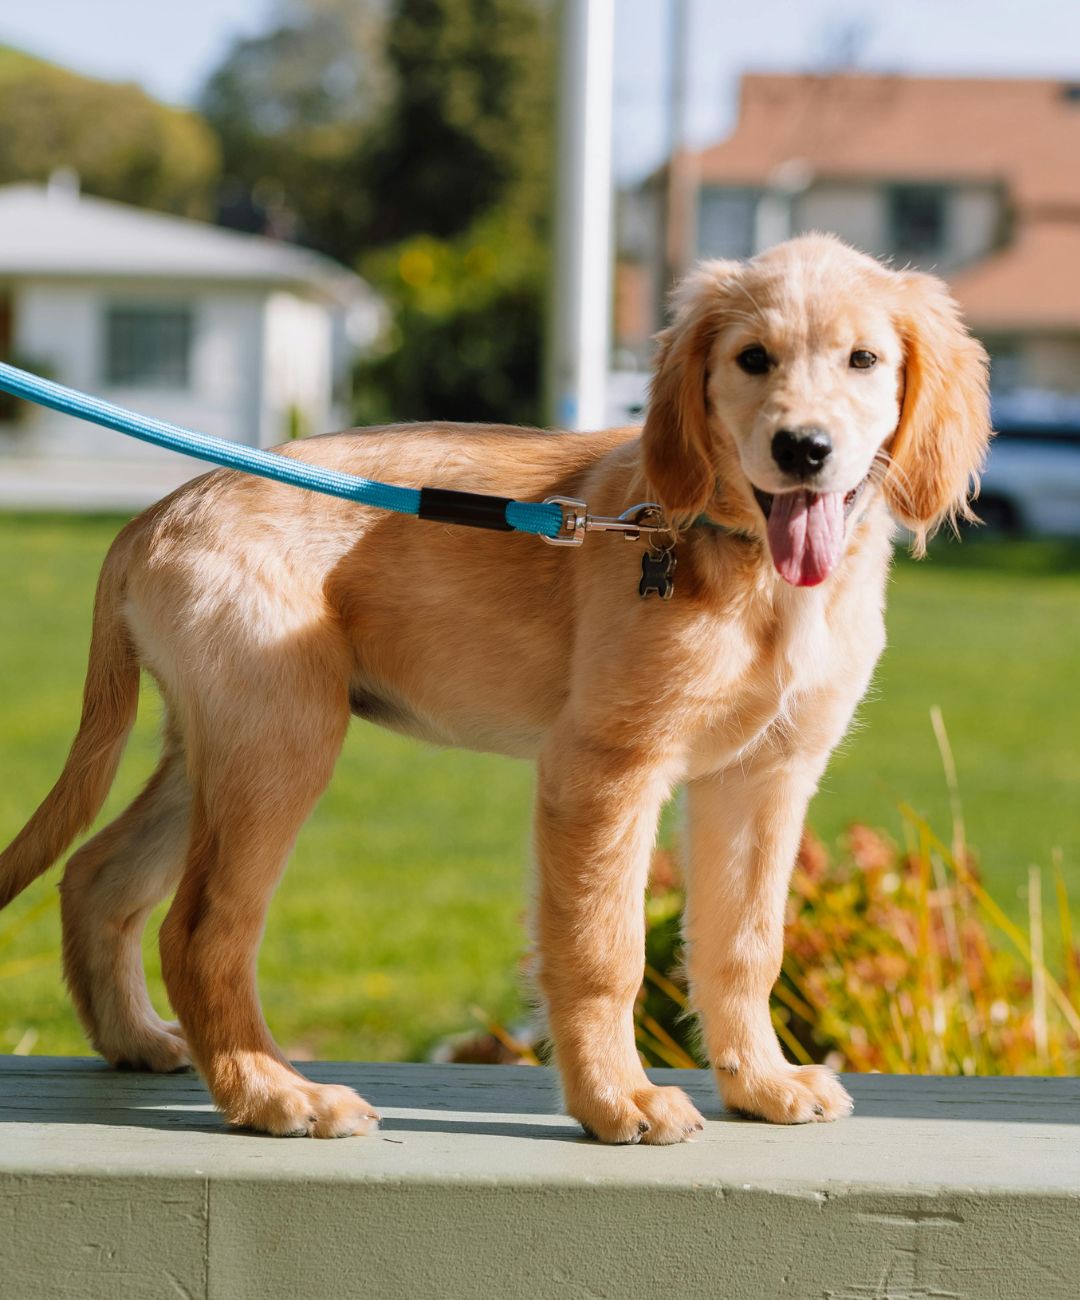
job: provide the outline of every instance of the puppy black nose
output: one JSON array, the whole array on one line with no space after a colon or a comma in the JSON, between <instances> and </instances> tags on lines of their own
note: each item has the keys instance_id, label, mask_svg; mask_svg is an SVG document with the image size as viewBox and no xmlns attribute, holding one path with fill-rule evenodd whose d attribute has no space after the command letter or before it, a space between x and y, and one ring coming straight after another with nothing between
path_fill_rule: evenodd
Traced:
<instances>
[{"instance_id":1,"label":"puppy black nose","mask_svg":"<svg viewBox=\"0 0 1080 1300\"><path fill-rule=\"evenodd\" d=\"M771 444L772 455L779 468L785 473L801 479L809 479L819 473L832 452L832 443L829 434L819 427L806 425L791 430L781 429L775 434Z\"/></svg>"}]
</instances>

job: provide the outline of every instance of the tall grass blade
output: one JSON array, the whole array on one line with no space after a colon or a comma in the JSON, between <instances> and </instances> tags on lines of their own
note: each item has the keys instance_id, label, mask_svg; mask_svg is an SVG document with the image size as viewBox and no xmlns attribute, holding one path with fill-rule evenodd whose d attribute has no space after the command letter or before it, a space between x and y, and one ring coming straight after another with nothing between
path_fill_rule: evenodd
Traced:
<instances>
[{"instance_id":1,"label":"tall grass blade","mask_svg":"<svg viewBox=\"0 0 1080 1300\"><path fill-rule=\"evenodd\" d=\"M1041 872L1037 866L1031 864L1028 871L1028 900L1030 941L1032 956L1032 988L1034 1044L1037 1060L1046 1063L1048 1056L1047 1002L1045 980L1041 878Z\"/></svg>"},{"instance_id":2,"label":"tall grass blade","mask_svg":"<svg viewBox=\"0 0 1080 1300\"><path fill-rule=\"evenodd\" d=\"M950 805L952 821L952 853L955 860L967 862L967 846L966 835L957 771L942 712L938 704L930 708L930 717L942 762Z\"/></svg>"},{"instance_id":3,"label":"tall grass blade","mask_svg":"<svg viewBox=\"0 0 1080 1300\"><path fill-rule=\"evenodd\" d=\"M1071 1002L1080 1003L1080 955L1075 946L1070 904L1062 866L1062 854L1060 848L1054 848L1052 856L1054 869L1057 906L1062 947L1062 961L1064 985Z\"/></svg>"}]
</instances>

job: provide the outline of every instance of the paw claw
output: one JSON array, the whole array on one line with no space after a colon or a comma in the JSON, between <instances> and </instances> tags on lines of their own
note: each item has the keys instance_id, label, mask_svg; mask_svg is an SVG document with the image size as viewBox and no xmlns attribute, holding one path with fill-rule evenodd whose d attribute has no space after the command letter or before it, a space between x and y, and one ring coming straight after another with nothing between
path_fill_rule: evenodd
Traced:
<instances>
[{"instance_id":1,"label":"paw claw","mask_svg":"<svg viewBox=\"0 0 1080 1300\"><path fill-rule=\"evenodd\" d=\"M316 1085L290 1072L284 1076L283 1086L254 1107L245 1106L242 1099L236 1106L226 1107L226 1113L232 1123L276 1136L303 1136L324 1139L368 1134L377 1127L378 1119L371 1106L350 1088L338 1085Z\"/></svg>"},{"instance_id":2,"label":"paw claw","mask_svg":"<svg viewBox=\"0 0 1080 1300\"><path fill-rule=\"evenodd\" d=\"M835 1120L850 1113L852 1108L851 1099L832 1071L821 1065L798 1066L786 1065L781 1068L763 1071L746 1070L739 1079L721 1074L719 1081L726 1105L735 1112L774 1123L794 1124Z\"/></svg>"},{"instance_id":3,"label":"paw claw","mask_svg":"<svg viewBox=\"0 0 1080 1300\"><path fill-rule=\"evenodd\" d=\"M587 1137L614 1144L629 1145L662 1145L684 1141L691 1131L702 1126L703 1121L687 1096L678 1088L649 1086L627 1094L615 1101L588 1107L588 1119L577 1116Z\"/></svg>"}]
</instances>

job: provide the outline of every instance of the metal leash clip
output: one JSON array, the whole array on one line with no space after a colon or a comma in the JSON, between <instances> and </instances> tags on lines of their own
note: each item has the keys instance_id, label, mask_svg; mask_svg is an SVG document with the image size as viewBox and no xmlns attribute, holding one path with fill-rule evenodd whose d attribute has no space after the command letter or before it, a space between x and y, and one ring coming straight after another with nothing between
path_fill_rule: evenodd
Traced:
<instances>
[{"instance_id":1,"label":"metal leash clip","mask_svg":"<svg viewBox=\"0 0 1080 1300\"><path fill-rule=\"evenodd\" d=\"M655 503L641 503L629 508L617 517L592 516L588 514L587 503L570 497L554 496L545 499L544 504L555 504L563 509L563 521L559 534L554 537L543 536L542 540L552 545L563 546L581 546L588 531L619 532L626 541L637 541L644 534L669 531L660 506Z\"/></svg>"}]
</instances>

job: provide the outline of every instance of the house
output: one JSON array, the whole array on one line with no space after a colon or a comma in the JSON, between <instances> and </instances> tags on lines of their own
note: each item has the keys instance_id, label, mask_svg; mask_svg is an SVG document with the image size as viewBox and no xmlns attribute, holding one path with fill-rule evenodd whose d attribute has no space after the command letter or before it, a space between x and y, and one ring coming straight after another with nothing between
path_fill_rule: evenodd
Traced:
<instances>
[{"instance_id":1,"label":"house","mask_svg":"<svg viewBox=\"0 0 1080 1300\"><path fill-rule=\"evenodd\" d=\"M61 176L46 186L19 184L0 187L0 357L101 398L203 432L263 446L348 424L349 371L356 352L373 339L379 324L379 303L363 280L325 257L295 246L87 196ZM62 415L10 401L0 408L0 475L16 485L0 495L10 505L22 485L32 502L61 504L40 487L75 480L70 492L91 504L140 505L203 468L198 464Z\"/></svg>"},{"instance_id":2,"label":"house","mask_svg":"<svg viewBox=\"0 0 1080 1300\"><path fill-rule=\"evenodd\" d=\"M1080 111L1080 84L1018 79L932 78L844 73L832 75L746 75L742 81L737 127L728 138L698 153L680 155L630 200L624 231L622 276L631 285L627 302L648 302L651 320L630 308L622 314L626 341L632 349L660 323L663 291L671 267L685 266L696 257L745 257L793 233L829 230L872 254L933 271L947 279L969 322L991 352L995 388L1035 388L1080 394Z\"/></svg>"}]
</instances>

